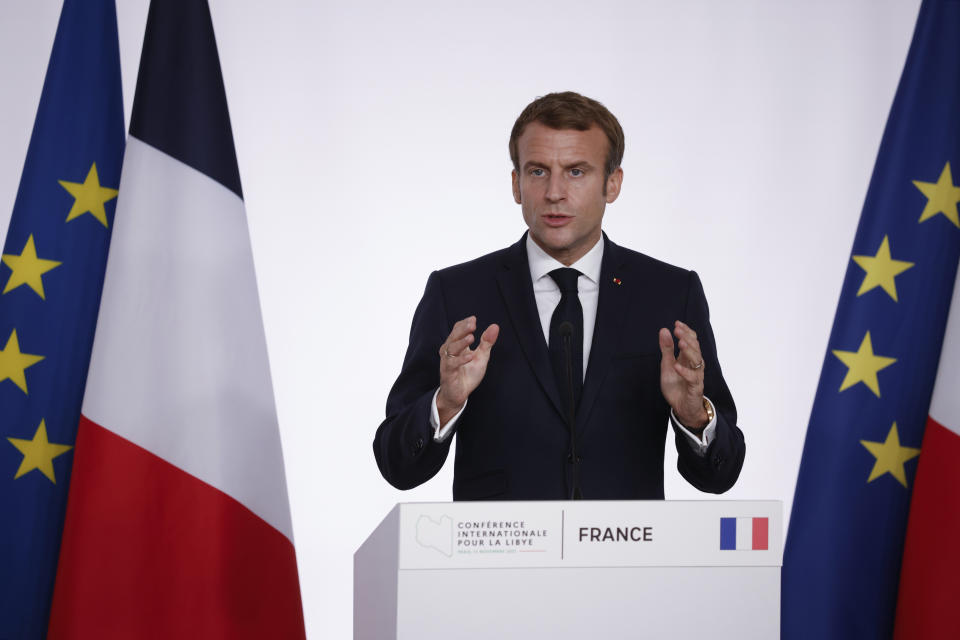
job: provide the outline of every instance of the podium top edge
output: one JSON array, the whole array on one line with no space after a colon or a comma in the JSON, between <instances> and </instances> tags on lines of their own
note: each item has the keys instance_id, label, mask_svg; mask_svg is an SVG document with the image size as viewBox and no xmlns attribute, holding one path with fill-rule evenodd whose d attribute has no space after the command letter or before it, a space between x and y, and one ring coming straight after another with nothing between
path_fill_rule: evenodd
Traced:
<instances>
[{"instance_id":1,"label":"podium top edge","mask_svg":"<svg viewBox=\"0 0 960 640\"><path fill-rule=\"evenodd\" d=\"M647 500L528 500L452 501L421 501L399 502L395 503L394 507L426 505L446 505L450 504L463 505L526 505L549 504L553 505L560 504L580 505L603 504L636 504L640 503L663 504L673 504L677 503L690 504L697 504L730 505L739 504L770 505L777 504L782 506L785 501L777 499L713 500L708 499L700 500L665 500L649 499Z\"/></svg>"}]
</instances>

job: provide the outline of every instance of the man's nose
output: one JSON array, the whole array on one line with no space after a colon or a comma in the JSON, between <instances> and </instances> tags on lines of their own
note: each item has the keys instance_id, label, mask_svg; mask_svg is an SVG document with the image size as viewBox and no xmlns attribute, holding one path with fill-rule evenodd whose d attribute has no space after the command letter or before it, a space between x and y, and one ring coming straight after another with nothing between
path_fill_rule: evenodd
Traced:
<instances>
[{"instance_id":1,"label":"man's nose","mask_svg":"<svg viewBox=\"0 0 960 640\"><path fill-rule=\"evenodd\" d=\"M552 172L547 186L546 199L551 202L557 202L563 200L565 197L565 182L563 178L563 175L556 172Z\"/></svg>"}]
</instances>

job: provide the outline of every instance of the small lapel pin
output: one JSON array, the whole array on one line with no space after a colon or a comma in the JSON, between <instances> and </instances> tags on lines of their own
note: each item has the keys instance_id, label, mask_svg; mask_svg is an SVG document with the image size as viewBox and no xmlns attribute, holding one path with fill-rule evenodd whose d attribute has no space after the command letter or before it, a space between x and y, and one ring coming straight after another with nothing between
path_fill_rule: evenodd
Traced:
<instances>
[{"instance_id":1,"label":"small lapel pin","mask_svg":"<svg viewBox=\"0 0 960 640\"><path fill-rule=\"evenodd\" d=\"M617 285L621 285L622 283L622 281L618 278L614 277L613 280L613 282Z\"/></svg>"}]
</instances>

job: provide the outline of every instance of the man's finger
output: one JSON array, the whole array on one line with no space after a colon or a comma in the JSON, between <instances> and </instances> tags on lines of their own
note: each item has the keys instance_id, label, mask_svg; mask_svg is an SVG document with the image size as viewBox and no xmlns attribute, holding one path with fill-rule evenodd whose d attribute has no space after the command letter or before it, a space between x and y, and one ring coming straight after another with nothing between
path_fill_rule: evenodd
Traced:
<instances>
[{"instance_id":1,"label":"man's finger","mask_svg":"<svg viewBox=\"0 0 960 640\"><path fill-rule=\"evenodd\" d=\"M678 362L674 364L674 369L688 384L695 385L702 384L702 375L701 371L686 367Z\"/></svg>"},{"instance_id":2,"label":"man's finger","mask_svg":"<svg viewBox=\"0 0 960 640\"><path fill-rule=\"evenodd\" d=\"M444 349L444 354L446 357L457 356L466 349L468 345L474 341L474 333L468 333L467 335L457 340L447 343Z\"/></svg>"},{"instance_id":3,"label":"man's finger","mask_svg":"<svg viewBox=\"0 0 960 640\"><path fill-rule=\"evenodd\" d=\"M698 338L696 332L690 327L681 321L677 320L675 323L675 330L678 329L682 330L683 333L688 333L694 339ZM678 334L678 338L680 337Z\"/></svg>"},{"instance_id":4,"label":"man's finger","mask_svg":"<svg viewBox=\"0 0 960 640\"><path fill-rule=\"evenodd\" d=\"M448 337L448 342L457 340L461 338L465 335L474 331L476 327L476 316L470 316L460 320L454 324Z\"/></svg>"},{"instance_id":5,"label":"man's finger","mask_svg":"<svg viewBox=\"0 0 960 640\"><path fill-rule=\"evenodd\" d=\"M699 350L699 342L695 334L692 331L686 330L676 336L681 348L688 346L694 347Z\"/></svg>"},{"instance_id":6,"label":"man's finger","mask_svg":"<svg viewBox=\"0 0 960 640\"><path fill-rule=\"evenodd\" d=\"M674 343L673 338L669 330L665 328L660 328L658 336L659 344L661 351L663 361L671 365L675 360L674 353Z\"/></svg>"},{"instance_id":7,"label":"man's finger","mask_svg":"<svg viewBox=\"0 0 960 640\"><path fill-rule=\"evenodd\" d=\"M475 350L464 349L462 353L454 357L447 358L443 358L441 362L441 375L452 373L475 358Z\"/></svg>"},{"instance_id":8,"label":"man's finger","mask_svg":"<svg viewBox=\"0 0 960 640\"><path fill-rule=\"evenodd\" d=\"M460 320L454 324L448 337L440 347L438 352L443 358L449 353L454 355L451 345L462 339L466 336L472 334L475 329L476 320L475 316L470 316Z\"/></svg>"},{"instance_id":9,"label":"man's finger","mask_svg":"<svg viewBox=\"0 0 960 640\"><path fill-rule=\"evenodd\" d=\"M680 356L679 361L681 361L683 365L693 369L701 369L704 367L700 366L697 366L704 362L698 345L695 346L690 344L685 339L680 341Z\"/></svg>"}]
</instances>

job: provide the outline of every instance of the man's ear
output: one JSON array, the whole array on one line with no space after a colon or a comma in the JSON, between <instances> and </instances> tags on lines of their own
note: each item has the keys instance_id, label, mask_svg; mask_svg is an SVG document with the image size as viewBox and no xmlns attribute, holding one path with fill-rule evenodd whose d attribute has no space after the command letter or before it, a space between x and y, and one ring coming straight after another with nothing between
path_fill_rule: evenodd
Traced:
<instances>
[{"instance_id":1,"label":"man's ear","mask_svg":"<svg viewBox=\"0 0 960 640\"><path fill-rule=\"evenodd\" d=\"M607 177L606 182L605 199L608 204L613 203L619 195L622 184L623 176L623 170L619 167Z\"/></svg>"},{"instance_id":2,"label":"man's ear","mask_svg":"<svg viewBox=\"0 0 960 640\"><path fill-rule=\"evenodd\" d=\"M519 180L519 175L518 171L514 170L511 172L512 190L514 199L517 204L521 204L522 200L521 195Z\"/></svg>"}]
</instances>

